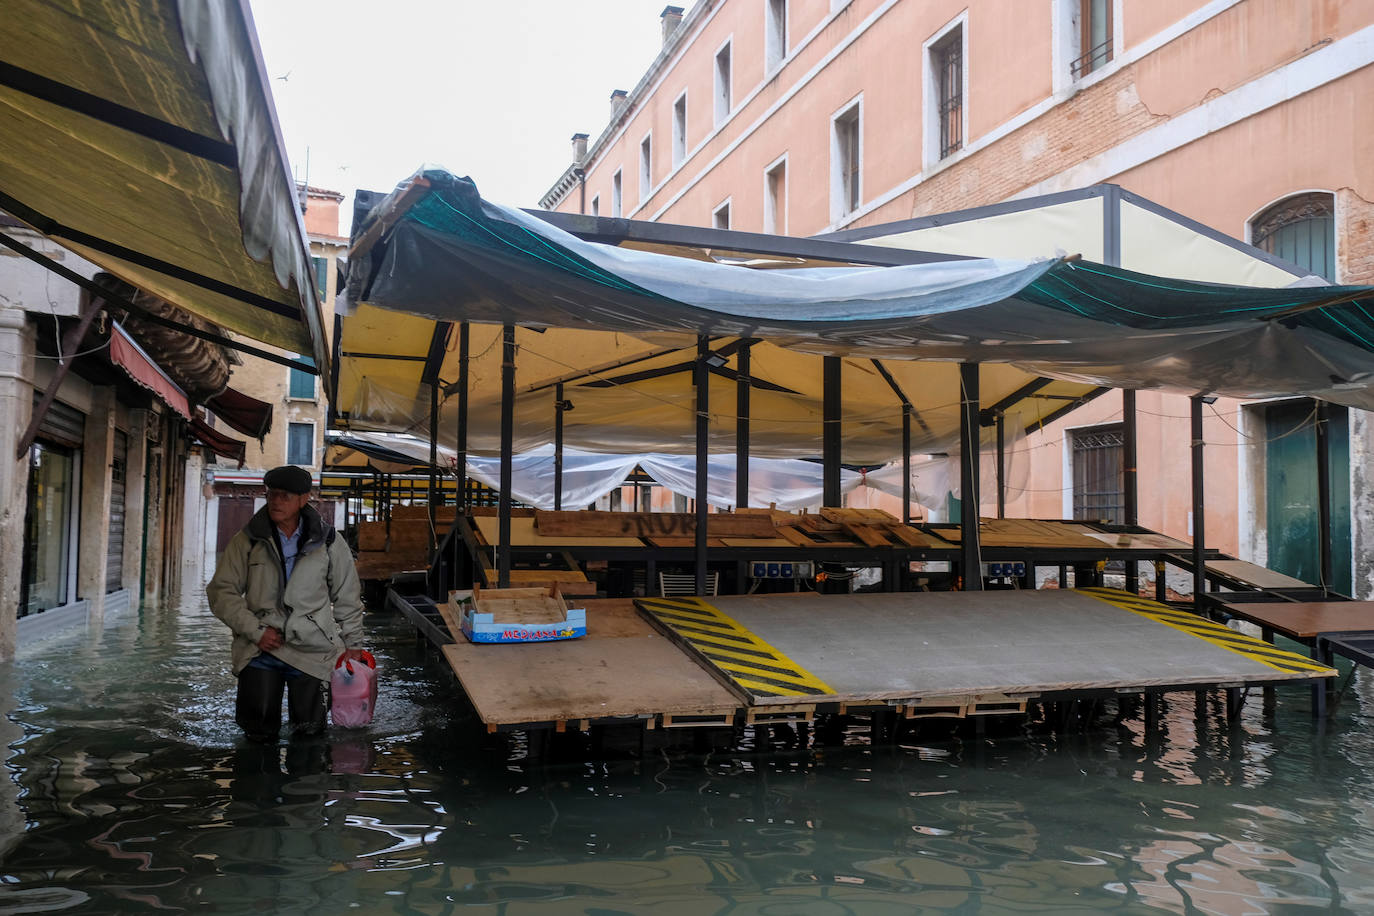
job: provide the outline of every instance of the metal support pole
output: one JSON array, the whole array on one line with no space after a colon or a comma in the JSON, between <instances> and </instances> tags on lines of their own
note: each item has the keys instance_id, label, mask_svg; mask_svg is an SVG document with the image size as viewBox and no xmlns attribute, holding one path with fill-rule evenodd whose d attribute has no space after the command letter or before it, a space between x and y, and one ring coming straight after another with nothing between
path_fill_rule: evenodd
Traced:
<instances>
[{"instance_id":1,"label":"metal support pole","mask_svg":"<svg viewBox=\"0 0 1374 916\"><path fill-rule=\"evenodd\" d=\"M997 517L1001 519L1005 518L1005 419L1003 411L998 411L995 418L996 436L996 474L997 496Z\"/></svg>"},{"instance_id":2,"label":"metal support pole","mask_svg":"<svg viewBox=\"0 0 1374 916\"><path fill-rule=\"evenodd\" d=\"M840 481L842 401L841 376L842 361L841 357L825 356L823 360L823 420L822 439L823 461L823 506L838 507L842 504Z\"/></svg>"},{"instance_id":3,"label":"metal support pole","mask_svg":"<svg viewBox=\"0 0 1374 916\"><path fill-rule=\"evenodd\" d=\"M466 462L468 431L469 359L470 329L468 323L464 322L460 326L459 361L457 438L456 448L455 471L458 494L456 502L460 513L465 513L468 506L468 481L466 473Z\"/></svg>"},{"instance_id":4,"label":"metal support pole","mask_svg":"<svg viewBox=\"0 0 1374 916\"><path fill-rule=\"evenodd\" d=\"M979 422L979 363L960 363L960 406L961 539L960 552L961 572L964 590L982 590L981 555L979 536L979 522L980 504L978 488L980 451L978 438Z\"/></svg>"},{"instance_id":5,"label":"metal support pole","mask_svg":"<svg viewBox=\"0 0 1374 916\"><path fill-rule=\"evenodd\" d=\"M428 514L430 530L430 557L431 563L437 546L436 509L438 502L438 454L437 449L438 425L439 387L437 380L430 384L431 397L430 402Z\"/></svg>"},{"instance_id":6,"label":"metal support pole","mask_svg":"<svg viewBox=\"0 0 1374 916\"><path fill-rule=\"evenodd\" d=\"M511 555L511 494L513 451L513 418L515 391L515 327L508 324L503 327L503 360L502 364L500 489L498 509L499 534L498 539L498 588L510 587Z\"/></svg>"},{"instance_id":7,"label":"metal support pole","mask_svg":"<svg viewBox=\"0 0 1374 916\"><path fill-rule=\"evenodd\" d=\"M554 390L555 402L554 463L554 509L557 511L562 509L562 501L564 430L563 422L564 406L564 387L562 383L557 383Z\"/></svg>"},{"instance_id":8,"label":"metal support pole","mask_svg":"<svg viewBox=\"0 0 1374 916\"><path fill-rule=\"evenodd\" d=\"M751 381L751 344L745 342L738 351L737 391L736 454L736 475L737 479L736 508L747 508L749 504L750 407Z\"/></svg>"},{"instance_id":9,"label":"metal support pole","mask_svg":"<svg viewBox=\"0 0 1374 916\"><path fill-rule=\"evenodd\" d=\"M709 437L709 366L707 360L710 355L709 337L699 334L697 345L697 357L694 369L696 426L695 431L696 459L695 464L695 593L700 596L707 595L707 514Z\"/></svg>"},{"instance_id":10,"label":"metal support pole","mask_svg":"<svg viewBox=\"0 0 1374 916\"><path fill-rule=\"evenodd\" d=\"M1318 400L1316 407L1316 447L1319 544L1319 566L1321 587L1330 589L1333 573L1330 459L1330 411L1327 402Z\"/></svg>"},{"instance_id":11,"label":"metal support pole","mask_svg":"<svg viewBox=\"0 0 1374 916\"><path fill-rule=\"evenodd\" d=\"M1190 398L1191 411L1192 483L1193 539L1192 553L1194 589L1194 607L1197 612L1204 608L1204 596L1206 584L1205 549L1204 483L1203 396L1195 395Z\"/></svg>"},{"instance_id":12,"label":"metal support pole","mask_svg":"<svg viewBox=\"0 0 1374 916\"><path fill-rule=\"evenodd\" d=\"M911 403L903 403L902 423L903 481L903 512L902 519L904 524L911 522L911 430L912 408Z\"/></svg>"},{"instance_id":13,"label":"metal support pole","mask_svg":"<svg viewBox=\"0 0 1374 916\"><path fill-rule=\"evenodd\" d=\"M1138 510L1137 435L1136 390L1122 389L1123 431L1123 463L1124 523L1131 526L1139 525ZM1125 590L1132 594L1138 593L1138 560L1128 558L1125 562Z\"/></svg>"}]
</instances>

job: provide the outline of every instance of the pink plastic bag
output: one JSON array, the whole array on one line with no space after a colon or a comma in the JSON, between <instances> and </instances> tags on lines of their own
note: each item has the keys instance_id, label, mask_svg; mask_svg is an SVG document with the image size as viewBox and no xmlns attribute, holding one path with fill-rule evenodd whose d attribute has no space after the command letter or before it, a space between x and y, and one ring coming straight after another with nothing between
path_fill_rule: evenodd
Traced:
<instances>
[{"instance_id":1,"label":"pink plastic bag","mask_svg":"<svg viewBox=\"0 0 1374 916\"><path fill-rule=\"evenodd\" d=\"M377 697L376 662L372 654L364 651L362 661L347 660L345 656L341 655L332 674L331 683L331 717L334 725L344 727L358 727L367 725L372 721Z\"/></svg>"}]
</instances>

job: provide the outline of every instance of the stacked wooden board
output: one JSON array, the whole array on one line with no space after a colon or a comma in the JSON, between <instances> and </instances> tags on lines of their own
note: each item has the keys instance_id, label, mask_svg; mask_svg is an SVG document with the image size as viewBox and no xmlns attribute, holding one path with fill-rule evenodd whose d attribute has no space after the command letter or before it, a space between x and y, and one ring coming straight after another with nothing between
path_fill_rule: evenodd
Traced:
<instances>
[{"instance_id":1,"label":"stacked wooden board","mask_svg":"<svg viewBox=\"0 0 1374 916\"><path fill-rule=\"evenodd\" d=\"M359 524L356 563L359 577L363 579L386 579L399 573L427 569L432 538L427 505L393 506L390 521L364 521ZM446 506L436 509L436 533L440 538L450 528L456 516L456 507Z\"/></svg>"}]
</instances>

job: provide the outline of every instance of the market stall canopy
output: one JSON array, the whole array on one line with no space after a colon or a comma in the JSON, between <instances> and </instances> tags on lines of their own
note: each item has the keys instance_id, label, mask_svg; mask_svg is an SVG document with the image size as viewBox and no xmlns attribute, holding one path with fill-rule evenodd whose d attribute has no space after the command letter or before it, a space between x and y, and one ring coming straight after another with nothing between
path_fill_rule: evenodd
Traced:
<instances>
[{"instance_id":1,"label":"market stall canopy","mask_svg":"<svg viewBox=\"0 0 1374 916\"><path fill-rule=\"evenodd\" d=\"M240 0L137 0L117 3L84 3L73 0L12 0L0 20L0 208L129 283L236 334L312 357L318 366L328 367L328 356L304 229L247 3Z\"/></svg>"},{"instance_id":2,"label":"market stall canopy","mask_svg":"<svg viewBox=\"0 0 1374 916\"><path fill-rule=\"evenodd\" d=\"M903 397L919 417L913 451L947 451L957 437L958 361L982 362L982 401L1029 429L1106 387L1154 388L1245 397L1307 395L1353 406L1374 407L1374 291L1364 287L1264 288L1164 278L1072 258L1029 260L949 258L889 248L886 263L869 246L777 238L772 253L739 242L743 233L718 233L723 257L701 257L702 243L687 257L587 241L534 216L483 201L470 180L427 170L357 220L335 407L346 424L355 428L422 430L428 413L428 380L451 384L457 378L454 323L473 322L469 451L494 453L501 323L517 325L517 452L552 440L555 383L564 383L566 443L588 450L626 453L691 451L693 407L689 372L697 334L711 335L713 348L712 451L732 450L734 374L743 341L751 341L753 452L771 458L817 454L821 414L820 355L844 356L844 462L879 463L896 455ZM619 220L594 220L586 235L613 235ZM788 261L785 242L802 252Z\"/></svg>"}]
</instances>

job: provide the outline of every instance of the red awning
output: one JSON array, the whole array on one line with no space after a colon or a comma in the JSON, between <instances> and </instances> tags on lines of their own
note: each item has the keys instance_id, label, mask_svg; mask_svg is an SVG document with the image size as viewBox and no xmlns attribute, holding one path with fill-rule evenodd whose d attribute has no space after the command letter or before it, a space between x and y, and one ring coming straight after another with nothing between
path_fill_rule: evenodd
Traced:
<instances>
[{"instance_id":1,"label":"red awning","mask_svg":"<svg viewBox=\"0 0 1374 916\"><path fill-rule=\"evenodd\" d=\"M109 355L111 360L122 368L135 382L153 392L171 408L186 419L191 419L190 407L185 393L143 351L119 325L114 324L110 336Z\"/></svg>"},{"instance_id":2,"label":"red awning","mask_svg":"<svg viewBox=\"0 0 1374 916\"><path fill-rule=\"evenodd\" d=\"M249 396L232 388L226 388L220 393L206 400L205 405L228 426L239 432L261 441L270 430L273 416L273 409L272 405Z\"/></svg>"},{"instance_id":3,"label":"red awning","mask_svg":"<svg viewBox=\"0 0 1374 916\"><path fill-rule=\"evenodd\" d=\"M198 415L191 420L191 436L216 454L236 461L240 468L244 465L246 454L246 443L242 441L226 435L211 427Z\"/></svg>"}]
</instances>

